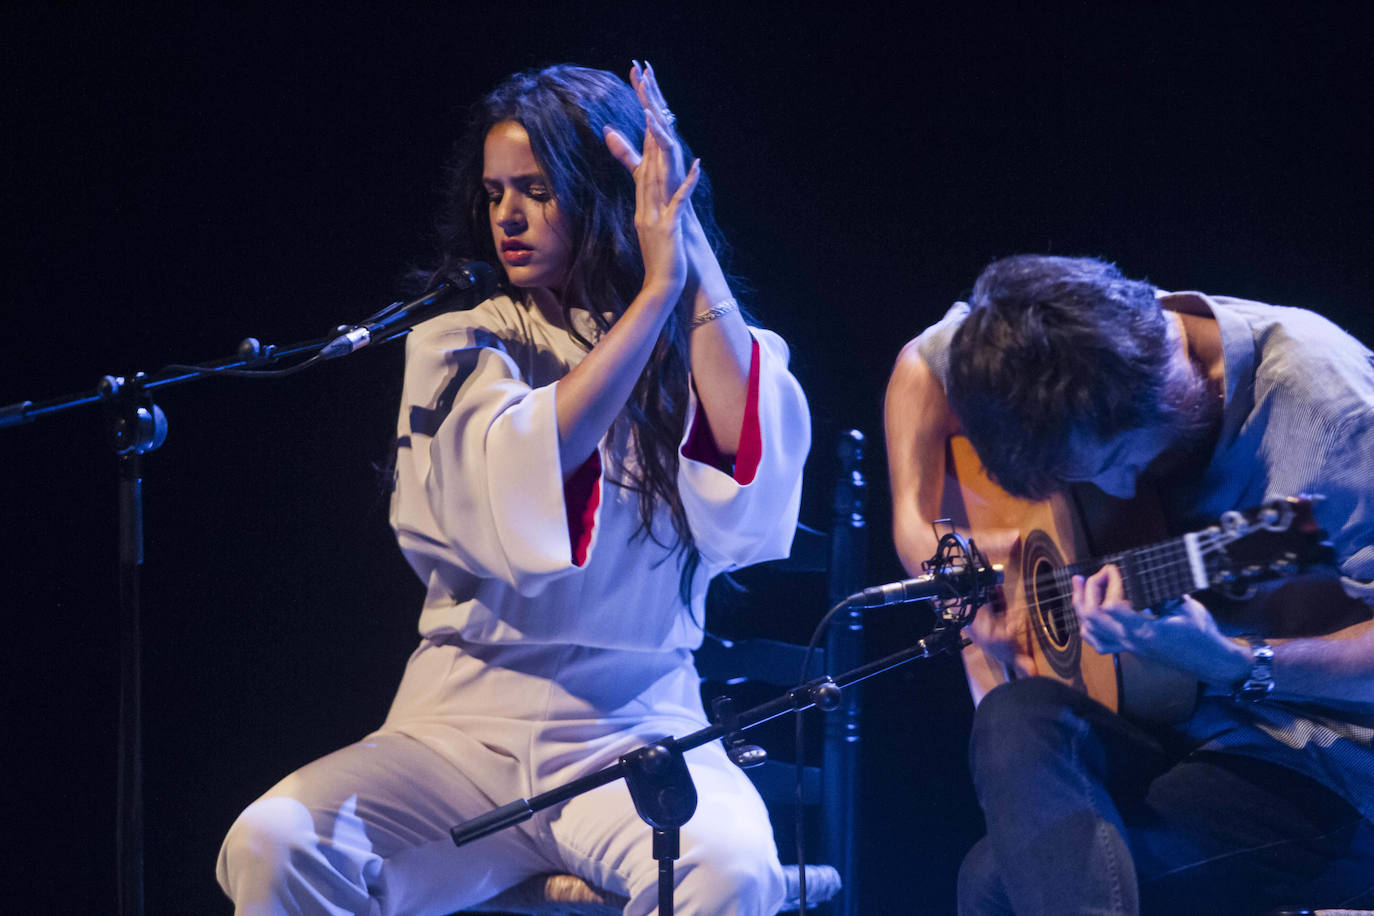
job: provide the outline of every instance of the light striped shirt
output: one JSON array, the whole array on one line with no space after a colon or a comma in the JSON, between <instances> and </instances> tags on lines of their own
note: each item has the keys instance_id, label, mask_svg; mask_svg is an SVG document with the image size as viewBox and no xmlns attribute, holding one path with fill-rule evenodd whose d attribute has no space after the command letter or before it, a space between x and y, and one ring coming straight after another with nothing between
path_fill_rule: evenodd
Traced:
<instances>
[{"instance_id":1,"label":"light striped shirt","mask_svg":"<svg viewBox=\"0 0 1374 916\"><path fill-rule=\"evenodd\" d=\"M1347 592L1374 604L1374 370L1374 354L1328 320L1312 312L1232 298L1192 294L1183 302L1204 303L1217 321L1224 353L1225 401L1221 430L1210 461L1200 475L1163 493L1169 517L1184 530L1203 526L1230 509L1252 507L1272 498L1311 492L1325 497L1315 507L1317 519L1331 536ZM1239 705L1227 696L1203 695L1197 713L1184 726L1187 735L1203 748L1250 755L1290 767L1311 776L1345 797L1367 818L1374 821L1374 712L1328 712L1312 705L1274 701ZM958 302L941 321L922 334L917 349L935 374L947 387L950 340L969 308Z\"/></svg>"}]
</instances>

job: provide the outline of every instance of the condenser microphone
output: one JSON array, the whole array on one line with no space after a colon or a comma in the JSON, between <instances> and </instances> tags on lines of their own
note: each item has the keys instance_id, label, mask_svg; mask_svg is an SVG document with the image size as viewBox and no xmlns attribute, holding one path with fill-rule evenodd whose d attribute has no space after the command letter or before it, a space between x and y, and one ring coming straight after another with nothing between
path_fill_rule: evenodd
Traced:
<instances>
[{"instance_id":1,"label":"condenser microphone","mask_svg":"<svg viewBox=\"0 0 1374 916\"><path fill-rule=\"evenodd\" d=\"M473 260L448 272L442 281L423 296L409 302L392 304L372 318L338 335L321 349L319 355L326 359L342 356L372 344L391 339L408 331L416 325L443 312L470 310L491 296L496 289L496 273L489 264Z\"/></svg>"},{"instance_id":2,"label":"condenser microphone","mask_svg":"<svg viewBox=\"0 0 1374 916\"><path fill-rule=\"evenodd\" d=\"M976 590L1000 585L1003 580L1002 567L997 563L974 571L962 566L956 569L945 567L924 575L878 586L869 587L849 598L851 606L863 608L885 607L914 601L937 598L956 599L972 593Z\"/></svg>"}]
</instances>

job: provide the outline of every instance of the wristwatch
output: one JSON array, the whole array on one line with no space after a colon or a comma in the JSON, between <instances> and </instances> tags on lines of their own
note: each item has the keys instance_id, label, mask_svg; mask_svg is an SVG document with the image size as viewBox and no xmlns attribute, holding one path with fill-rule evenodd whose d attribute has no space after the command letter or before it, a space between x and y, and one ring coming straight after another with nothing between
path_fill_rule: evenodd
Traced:
<instances>
[{"instance_id":1,"label":"wristwatch","mask_svg":"<svg viewBox=\"0 0 1374 916\"><path fill-rule=\"evenodd\" d=\"M1232 692L1232 698L1239 702L1258 702L1265 699L1274 689L1273 668L1274 650L1259 636L1245 636L1251 650L1251 670L1248 677L1234 686Z\"/></svg>"}]
</instances>

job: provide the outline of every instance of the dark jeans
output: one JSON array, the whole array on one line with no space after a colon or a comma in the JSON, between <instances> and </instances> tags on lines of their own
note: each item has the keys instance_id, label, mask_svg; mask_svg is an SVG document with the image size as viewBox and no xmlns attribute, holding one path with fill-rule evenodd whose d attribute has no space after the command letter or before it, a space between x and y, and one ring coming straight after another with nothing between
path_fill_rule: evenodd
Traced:
<instances>
[{"instance_id":1,"label":"dark jeans","mask_svg":"<svg viewBox=\"0 0 1374 916\"><path fill-rule=\"evenodd\" d=\"M970 756L974 780L989 832L966 856L959 877L960 914L1209 914L1259 914L1279 905L1374 906L1374 827L1329 789L1290 769L1234 754L1187 753L1184 747L1170 747L1168 734L1148 734L1084 695L1046 678L1030 678L1000 686L985 697L975 715Z\"/></svg>"}]
</instances>

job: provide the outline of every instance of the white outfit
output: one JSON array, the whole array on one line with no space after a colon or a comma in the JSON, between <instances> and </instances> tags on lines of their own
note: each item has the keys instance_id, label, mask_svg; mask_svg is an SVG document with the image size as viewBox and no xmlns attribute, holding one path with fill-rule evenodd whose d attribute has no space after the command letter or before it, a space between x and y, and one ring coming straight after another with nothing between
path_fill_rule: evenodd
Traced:
<instances>
[{"instance_id":1,"label":"white outfit","mask_svg":"<svg viewBox=\"0 0 1374 916\"><path fill-rule=\"evenodd\" d=\"M597 456L565 483L558 455L554 384L585 352L536 310L503 297L420 325L409 337L392 521L405 556L429 588L419 624L423 641L410 660L386 723L368 738L302 768L242 813L220 851L219 879L242 913L446 913L479 902L532 874L566 870L630 898L627 915L655 912L657 872L647 827L637 816L623 783L615 782L460 849L449 840L448 828L505 803L537 794L614 763L619 755L661 735L684 735L706 725L689 651L700 644L703 597L710 577L725 569L786 555L795 525L810 428L805 399L787 368L787 347L772 333L755 329L754 382L743 436L755 435L757 466L726 472L696 459L685 430L677 486L702 558L688 607L679 599L680 556L664 546L676 540L665 510L659 512L650 538L638 533L638 495L615 484L631 459L620 422L601 441ZM782 877L765 811L748 780L715 743L686 753L701 802L683 831L674 906L680 914L772 914L783 899ZM573 314L585 336L596 339L587 314ZM693 395L686 416L700 420Z\"/></svg>"}]
</instances>

